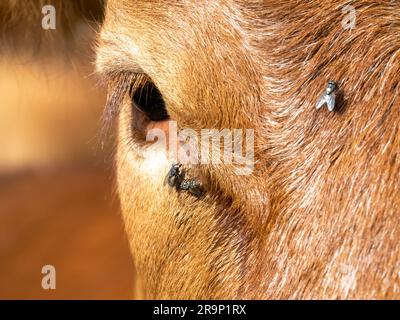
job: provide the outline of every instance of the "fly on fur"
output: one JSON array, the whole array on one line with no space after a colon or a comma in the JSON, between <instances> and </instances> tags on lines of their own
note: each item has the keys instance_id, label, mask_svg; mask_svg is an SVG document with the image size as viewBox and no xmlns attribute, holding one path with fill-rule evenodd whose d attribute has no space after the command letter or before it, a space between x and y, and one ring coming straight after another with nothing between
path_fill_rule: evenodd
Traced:
<instances>
[{"instance_id":1,"label":"fly on fur","mask_svg":"<svg viewBox=\"0 0 400 320\"><path fill-rule=\"evenodd\" d=\"M182 164L173 164L170 169L166 176L164 181L164 185L167 184L172 188L174 187L178 189L185 177L185 172L180 168L182 168Z\"/></svg>"},{"instance_id":2,"label":"fly on fur","mask_svg":"<svg viewBox=\"0 0 400 320\"><path fill-rule=\"evenodd\" d=\"M191 178L193 179L188 179L183 181L180 186L180 189L188 191L188 192L197 197L201 197L203 193L203 189L201 184L197 179Z\"/></svg>"},{"instance_id":3,"label":"fly on fur","mask_svg":"<svg viewBox=\"0 0 400 320\"><path fill-rule=\"evenodd\" d=\"M167 174L164 180L164 185L168 184L170 188L174 188L178 191L186 191L195 196L198 197L202 196L203 190L201 183L195 178L185 179L186 173L181 164L176 163L172 165Z\"/></svg>"},{"instance_id":4,"label":"fly on fur","mask_svg":"<svg viewBox=\"0 0 400 320\"><path fill-rule=\"evenodd\" d=\"M334 81L330 80L327 85L325 91L321 97L319 99L316 105L316 109L320 109L323 105L327 105L328 110L332 112L335 108L336 102L336 97L337 85Z\"/></svg>"}]
</instances>

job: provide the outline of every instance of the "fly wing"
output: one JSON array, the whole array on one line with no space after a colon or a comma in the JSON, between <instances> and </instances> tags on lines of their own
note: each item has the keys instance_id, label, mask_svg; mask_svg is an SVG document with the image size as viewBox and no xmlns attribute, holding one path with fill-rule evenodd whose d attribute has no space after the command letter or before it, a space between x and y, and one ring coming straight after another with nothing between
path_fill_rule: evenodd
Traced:
<instances>
[{"instance_id":1,"label":"fly wing","mask_svg":"<svg viewBox=\"0 0 400 320\"><path fill-rule=\"evenodd\" d=\"M319 98L317 102L316 107L317 110L321 108L326 102L326 98L325 94L323 95Z\"/></svg>"},{"instance_id":2,"label":"fly wing","mask_svg":"<svg viewBox=\"0 0 400 320\"><path fill-rule=\"evenodd\" d=\"M333 94L326 96L326 100L327 106L329 111L332 112L334 110L335 106L335 95Z\"/></svg>"}]
</instances>

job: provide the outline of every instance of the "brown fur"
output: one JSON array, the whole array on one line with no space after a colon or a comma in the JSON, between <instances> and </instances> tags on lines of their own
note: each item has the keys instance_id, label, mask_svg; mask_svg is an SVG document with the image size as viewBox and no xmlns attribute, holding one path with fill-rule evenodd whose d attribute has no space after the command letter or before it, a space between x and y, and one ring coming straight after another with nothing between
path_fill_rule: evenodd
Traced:
<instances>
[{"instance_id":1,"label":"brown fur","mask_svg":"<svg viewBox=\"0 0 400 320\"><path fill-rule=\"evenodd\" d=\"M169 166L163 163L153 166L142 158L144 151L132 137L129 98L123 104L119 122L118 175L119 191L130 242L145 294L149 298L400 298L399 249L400 230L399 157L400 3L395 1L356 1L357 25L353 31L343 30L341 8L350 1L331 2L327 1L164 1L109 1L98 50L98 70L109 75L121 72L145 72L162 92L171 116L183 128L256 128L256 169L251 176L236 176L229 166L206 166L198 169L208 178L209 194L201 202L186 195L170 192L160 183ZM315 109L315 103L329 78L338 81L346 95L340 111L335 113Z\"/></svg>"}]
</instances>

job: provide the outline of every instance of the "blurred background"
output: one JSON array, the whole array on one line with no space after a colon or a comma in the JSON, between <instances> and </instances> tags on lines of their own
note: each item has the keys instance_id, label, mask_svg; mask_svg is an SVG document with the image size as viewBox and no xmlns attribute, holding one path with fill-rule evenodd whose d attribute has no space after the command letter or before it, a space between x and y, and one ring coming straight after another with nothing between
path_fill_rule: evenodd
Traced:
<instances>
[{"instance_id":1,"label":"blurred background","mask_svg":"<svg viewBox=\"0 0 400 320\"><path fill-rule=\"evenodd\" d=\"M104 4L101 0L70 1L66 0L45 1L56 8L56 30L44 30L41 26L43 0L1 0L0 5L0 299L132 299L134 277L132 263L116 196L112 157L112 142L99 140L100 119L105 100L106 90L98 84L94 71L94 38L102 20ZM40 284L44 276L41 272L43 265L53 265L56 270L56 290L44 290Z\"/></svg>"}]
</instances>

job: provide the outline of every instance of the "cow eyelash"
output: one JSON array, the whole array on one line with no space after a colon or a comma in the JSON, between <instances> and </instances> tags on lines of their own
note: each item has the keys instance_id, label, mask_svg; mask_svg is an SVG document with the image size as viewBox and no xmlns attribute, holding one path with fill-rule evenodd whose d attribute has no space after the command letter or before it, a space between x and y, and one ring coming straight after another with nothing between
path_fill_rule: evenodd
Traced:
<instances>
[{"instance_id":1,"label":"cow eyelash","mask_svg":"<svg viewBox=\"0 0 400 320\"><path fill-rule=\"evenodd\" d=\"M147 116L152 121L161 121L169 118L164 99L160 91L149 76L143 73L121 73L116 75L107 76L108 80L108 91L106 104L102 119L103 132L107 134L109 133L113 124L119 113L120 106L127 93L131 100L131 107L139 110Z\"/></svg>"},{"instance_id":2,"label":"cow eyelash","mask_svg":"<svg viewBox=\"0 0 400 320\"><path fill-rule=\"evenodd\" d=\"M120 107L123 100L125 96L129 91L132 82L135 78L136 74L126 73L123 73L115 75L106 75L108 91L107 92L107 97L104 111L102 117L102 130L103 134L108 134L113 124L119 113Z\"/></svg>"}]
</instances>

